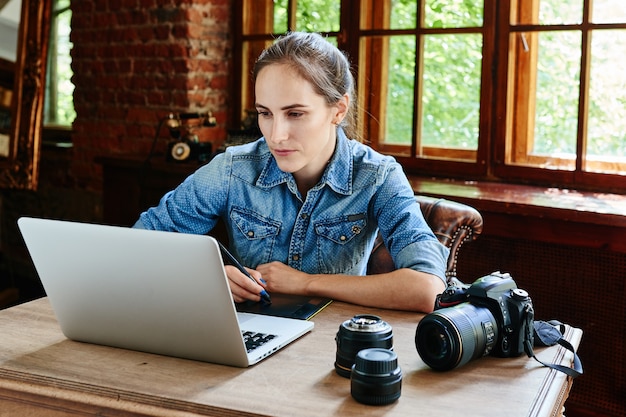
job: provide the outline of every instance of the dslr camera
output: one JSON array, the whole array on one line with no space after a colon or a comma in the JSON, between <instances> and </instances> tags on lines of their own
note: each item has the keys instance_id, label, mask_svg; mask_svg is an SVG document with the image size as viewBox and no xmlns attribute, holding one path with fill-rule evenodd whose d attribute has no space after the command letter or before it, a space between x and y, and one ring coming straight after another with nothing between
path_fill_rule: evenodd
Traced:
<instances>
[{"instance_id":1,"label":"dslr camera","mask_svg":"<svg viewBox=\"0 0 626 417\"><path fill-rule=\"evenodd\" d=\"M514 281L508 273L495 272L476 280L472 285L461 284L458 280L453 280L444 293L439 295L435 304L435 311L425 316L418 324L415 339L416 348L421 358L427 365L436 370L445 371L461 366L473 359L490 354L501 357L516 357L527 351L533 344L533 329L534 313L531 300L527 292L517 287Z\"/></svg>"}]
</instances>

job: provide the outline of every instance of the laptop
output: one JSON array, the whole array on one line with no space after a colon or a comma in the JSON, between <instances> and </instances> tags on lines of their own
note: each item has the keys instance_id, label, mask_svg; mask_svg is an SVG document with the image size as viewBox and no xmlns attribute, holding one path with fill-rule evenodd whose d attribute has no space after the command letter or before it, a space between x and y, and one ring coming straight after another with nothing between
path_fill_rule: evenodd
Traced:
<instances>
[{"instance_id":1,"label":"laptop","mask_svg":"<svg viewBox=\"0 0 626 417\"><path fill-rule=\"evenodd\" d=\"M238 367L245 367L255 364L312 330L315 325L311 321L236 311L229 287L217 241L209 236L156 231L57 220L23 217L18 220L18 225L43 286L64 335L72 340ZM259 346L247 348L244 339L251 339Z\"/></svg>"}]
</instances>

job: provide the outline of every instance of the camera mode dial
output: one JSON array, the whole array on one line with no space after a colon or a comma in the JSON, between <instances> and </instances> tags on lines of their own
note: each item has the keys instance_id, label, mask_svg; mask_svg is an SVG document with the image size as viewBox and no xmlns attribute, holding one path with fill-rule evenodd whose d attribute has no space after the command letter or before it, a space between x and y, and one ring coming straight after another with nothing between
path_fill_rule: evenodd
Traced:
<instances>
[{"instance_id":1,"label":"camera mode dial","mask_svg":"<svg viewBox=\"0 0 626 417\"><path fill-rule=\"evenodd\" d=\"M528 292L522 289L517 288L512 290L511 295L514 300L517 300L522 301L526 300L530 297L529 296Z\"/></svg>"}]
</instances>

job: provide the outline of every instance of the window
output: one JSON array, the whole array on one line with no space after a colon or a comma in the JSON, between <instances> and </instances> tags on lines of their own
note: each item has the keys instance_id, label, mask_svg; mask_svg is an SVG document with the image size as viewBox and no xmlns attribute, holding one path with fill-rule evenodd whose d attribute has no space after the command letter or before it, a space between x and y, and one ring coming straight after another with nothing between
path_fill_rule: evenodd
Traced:
<instances>
[{"instance_id":1,"label":"window","mask_svg":"<svg viewBox=\"0 0 626 417\"><path fill-rule=\"evenodd\" d=\"M53 6L46 75L46 89L44 105L44 127L70 127L76 115L73 103L73 94L74 86L71 81L72 73L70 51L72 45L70 39L70 25L71 17L70 0L53 0Z\"/></svg>"},{"instance_id":2,"label":"window","mask_svg":"<svg viewBox=\"0 0 626 417\"><path fill-rule=\"evenodd\" d=\"M544 0L522 1L511 1L509 21L502 21L502 38L508 41L508 69L502 72L507 85L506 100L508 123L498 129L507 142L499 144L498 157L504 162L502 171L519 169L518 175L536 175L537 170L548 171L563 183L604 184L624 187L626 171L626 73L620 70L626 63L623 52L626 48L626 3L619 0Z\"/></svg>"},{"instance_id":3,"label":"window","mask_svg":"<svg viewBox=\"0 0 626 417\"><path fill-rule=\"evenodd\" d=\"M626 63L626 2L620 0L305 0L238 0L235 7L235 51L243 51L235 59L235 70L242 74L240 95L234 100L233 120L241 120L245 110L253 107L252 87L249 75L255 59L274 37L289 30L316 31L326 35L348 54L355 68L362 124L362 136L377 150L395 156L409 173L476 179L531 181L548 185L626 191L626 72L620 70Z\"/></svg>"},{"instance_id":4,"label":"window","mask_svg":"<svg viewBox=\"0 0 626 417\"><path fill-rule=\"evenodd\" d=\"M395 155L409 171L419 165L430 170L434 161L447 161L451 170L472 170L476 173L483 173L484 165L477 165L480 132L481 102L487 103L488 97L481 97L481 83L484 55L488 65L491 54L485 51L485 37L493 37L484 24L484 7L481 1L424 1L407 0L385 1L368 0L360 2L361 18L359 26L358 65L358 83L361 108L368 110L364 119L364 135L375 149ZM464 168L451 166L453 160L455 165L461 164Z\"/></svg>"}]
</instances>

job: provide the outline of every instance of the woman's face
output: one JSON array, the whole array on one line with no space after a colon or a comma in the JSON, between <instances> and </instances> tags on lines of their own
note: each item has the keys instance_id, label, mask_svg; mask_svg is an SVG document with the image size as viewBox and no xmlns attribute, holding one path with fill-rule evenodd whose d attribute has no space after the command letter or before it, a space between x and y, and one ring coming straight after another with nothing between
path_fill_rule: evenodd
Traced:
<instances>
[{"instance_id":1,"label":"woman's face","mask_svg":"<svg viewBox=\"0 0 626 417\"><path fill-rule=\"evenodd\" d=\"M281 171L292 173L299 185L312 186L318 181L334 151L336 140L336 125L344 118L348 105L347 94L337 105L329 106L323 97L315 92L312 85L287 65L273 64L264 68L258 73L255 86L256 104L259 126L272 154L275 158Z\"/></svg>"}]
</instances>

